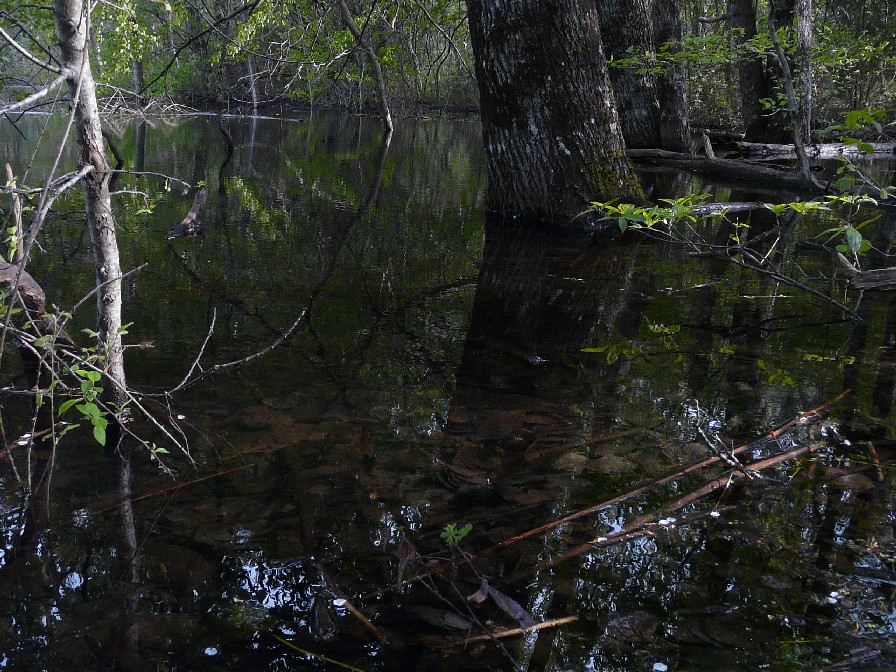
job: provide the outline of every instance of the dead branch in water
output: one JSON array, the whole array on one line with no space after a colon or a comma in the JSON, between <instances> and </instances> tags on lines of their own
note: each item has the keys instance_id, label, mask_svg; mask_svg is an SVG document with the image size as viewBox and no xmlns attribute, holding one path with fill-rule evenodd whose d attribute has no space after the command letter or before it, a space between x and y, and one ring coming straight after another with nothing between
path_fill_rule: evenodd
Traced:
<instances>
[{"instance_id":1,"label":"dead branch in water","mask_svg":"<svg viewBox=\"0 0 896 672\"><path fill-rule=\"evenodd\" d=\"M518 636L530 632L558 627L567 624L579 621L579 616L567 616L538 623L529 628L512 628L493 631L488 634L473 636L461 639L449 640L442 642L433 648L448 648L460 646L466 646L470 644Z\"/></svg>"},{"instance_id":2,"label":"dead branch in water","mask_svg":"<svg viewBox=\"0 0 896 672\"><path fill-rule=\"evenodd\" d=\"M563 517L522 533L497 544L483 551L479 555L487 555L561 525L597 512L612 505L641 494L722 461L720 457L713 456L624 493L595 505L569 514ZM735 456L752 450L759 444L776 439L797 425L808 422L810 418L818 415L850 394L852 390L848 389L834 398L815 408L801 413L794 418L771 431L756 441L739 446L730 452Z\"/></svg>"}]
</instances>

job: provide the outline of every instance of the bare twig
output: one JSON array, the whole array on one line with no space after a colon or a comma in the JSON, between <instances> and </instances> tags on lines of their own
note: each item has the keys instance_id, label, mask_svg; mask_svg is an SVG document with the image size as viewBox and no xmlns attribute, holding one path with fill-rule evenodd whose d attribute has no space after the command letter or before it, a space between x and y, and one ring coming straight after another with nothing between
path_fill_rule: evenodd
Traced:
<instances>
[{"instance_id":1,"label":"bare twig","mask_svg":"<svg viewBox=\"0 0 896 672\"><path fill-rule=\"evenodd\" d=\"M2 115L29 107L33 103L49 94L52 91L60 86L66 79L65 75L61 75L52 82L48 84L33 94L20 101L8 105L4 107L0 108L0 115Z\"/></svg>"},{"instance_id":2,"label":"bare twig","mask_svg":"<svg viewBox=\"0 0 896 672\"><path fill-rule=\"evenodd\" d=\"M20 263L23 257L24 242L23 237L22 208L21 196L15 191L11 192L13 225L15 226L15 251L12 258L13 263ZM5 163L5 170L7 181L7 186L12 186L15 181L15 176L9 163Z\"/></svg>"},{"instance_id":3,"label":"bare twig","mask_svg":"<svg viewBox=\"0 0 896 672\"><path fill-rule=\"evenodd\" d=\"M4 38L13 48L30 61L42 68L53 72L62 76L63 72L61 68L39 59L22 46L2 28L0 28L0 37Z\"/></svg>"},{"instance_id":4,"label":"bare twig","mask_svg":"<svg viewBox=\"0 0 896 672\"><path fill-rule=\"evenodd\" d=\"M163 397L193 386L205 378L223 370L249 363L271 352L291 336L308 314L308 309L304 308L291 326L269 345L263 349L243 358L229 362L217 364L208 369L203 371L197 376L191 380L187 377L180 384L165 392L159 393L141 393L146 397ZM191 372L198 366L198 362L211 335L212 329L210 329L198 356L190 370Z\"/></svg>"},{"instance_id":5,"label":"bare twig","mask_svg":"<svg viewBox=\"0 0 896 672\"><path fill-rule=\"evenodd\" d=\"M463 57L455 41L431 15L427 8L418 0L412 0L417 7L422 11L430 22L443 36L449 42L457 57L470 77L475 79L475 74L471 69L469 65Z\"/></svg>"},{"instance_id":6,"label":"bare twig","mask_svg":"<svg viewBox=\"0 0 896 672\"><path fill-rule=\"evenodd\" d=\"M113 169L109 173L116 174L123 174L139 176L149 176L161 178L167 181L174 182L182 185L187 188L191 188L193 185L188 182L178 178L158 172L144 171L120 170Z\"/></svg>"},{"instance_id":7,"label":"bare twig","mask_svg":"<svg viewBox=\"0 0 896 672\"><path fill-rule=\"evenodd\" d=\"M385 633L378 627L362 612L353 603L339 588L327 573L322 563L318 561L316 564L322 578L329 588L332 593L338 598L344 600L345 604L349 611L363 626L377 637L383 644L388 644L389 640Z\"/></svg>"},{"instance_id":8,"label":"bare twig","mask_svg":"<svg viewBox=\"0 0 896 672\"><path fill-rule=\"evenodd\" d=\"M462 639L448 640L436 648L449 648L459 646L466 646L470 644L488 641L495 639L502 639L526 634L529 632L553 628L579 621L580 616L567 616L553 619L539 623L527 629L517 628L512 628L492 631L488 634L474 636Z\"/></svg>"},{"instance_id":9,"label":"bare twig","mask_svg":"<svg viewBox=\"0 0 896 672\"><path fill-rule=\"evenodd\" d=\"M185 482L138 496L129 498L130 503L133 503L152 498L176 492L180 490L205 481L227 475L250 468L252 465L247 464L236 467L204 476ZM117 510L123 506L123 501L94 511L87 514L91 517ZM67 524L75 524L73 521Z\"/></svg>"}]
</instances>

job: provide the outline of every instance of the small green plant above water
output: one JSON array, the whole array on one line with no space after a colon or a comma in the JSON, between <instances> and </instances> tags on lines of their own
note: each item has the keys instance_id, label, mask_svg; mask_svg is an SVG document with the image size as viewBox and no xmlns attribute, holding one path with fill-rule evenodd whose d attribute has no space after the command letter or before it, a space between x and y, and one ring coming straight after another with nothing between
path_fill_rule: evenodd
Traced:
<instances>
[{"instance_id":1,"label":"small green plant above water","mask_svg":"<svg viewBox=\"0 0 896 672\"><path fill-rule=\"evenodd\" d=\"M100 445L105 446L106 440L106 430L108 425L107 412L101 409L98 402L99 395L103 393L103 388L97 384L103 376L99 371L82 368L76 364L70 371L80 378L80 395L66 401L58 408L57 415L60 417L73 406L88 420L93 427L93 436Z\"/></svg>"},{"instance_id":2,"label":"small green plant above water","mask_svg":"<svg viewBox=\"0 0 896 672\"><path fill-rule=\"evenodd\" d=\"M698 219L697 206L712 196L708 194L693 194L686 197L677 199L659 199L664 206L641 207L630 203L600 202L593 202L589 208L583 214L599 212L604 214L603 220L616 221L621 231L625 232L628 228L641 228L651 229L661 224L668 225L679 222L685 222L696 223Z\"/></svg>"},{"instance_id":3,"label":"small green plant above water","mask_svg":"<svg viewBox=\"0 0 896 672\"><path fill-rule=\"evenodd\" d=\"M472 524L468 523L459 528L455 524L451 523L446 525L440 536L451 549L457 548L460 542L469 534L472 529Z\"/></svg>"},{"instance_id":4,"label":"small green plant above water","mask_svg":"<svg viewBox=\"0 0 896 672\"><path fill-rule=\"evenodd\" d=\"M603 221L615 221L623 233L630 229L658 233L673 241L688 245L702 252L709 250L718 255L721 251L719 245L709 245L701 240L692 226L702 219L723 219L736 230L730 235L734 248L743 255L755 252L746 248L750 224L728 219L730 211L726 204L710 205L702 204L712 195L700 194L678 199L659 199L664 205L642 207L627 203L593 202L586 213L603 213ZM788 212L804 217L820 213L836 224L816 236L825 246L833 244L833 249L849 257L850 263L859 266L859 258L872 248L870 241L862 235L862 229L882 218L880 212L862 220L862 208L880 205L878 200L866 194L856 193L826 194L823 199L782 203L764 203L760 205L779 218ZM881 198L889 198L889 188L881 188ZM766 255L760 253L752 255L763 260Z\"/></svg>"}]
</instances>

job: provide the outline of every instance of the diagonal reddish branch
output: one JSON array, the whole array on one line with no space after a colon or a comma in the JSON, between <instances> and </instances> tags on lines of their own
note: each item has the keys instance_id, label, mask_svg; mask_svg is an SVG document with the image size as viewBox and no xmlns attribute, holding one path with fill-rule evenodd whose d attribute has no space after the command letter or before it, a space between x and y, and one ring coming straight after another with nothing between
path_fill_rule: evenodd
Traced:
<instances>
[{"instance_id":1,"label":"diagonal reddish branch","mask_svg":"<svg viewBox=\"0 0 896 672\"><path fill-rule=\"evenodd\" d=\"M644 536L652 536L657 528L661 517L678 511L712 493L725 488L733 481L745 478L745 473L739 470L732 469L688 494L664 506L660 510L631 522L619 532L594 539L571 548L560 555L533 567L518 571L504 578L504 583L511 583L586 553L597 547L612 545ZM813 442L782 453L748 464L749 470L756 471L770 468L809 453L814 453L829 445L825 442ZM704 511L683 517L673 522L675 526L683 526L700 520L734 507L717 507L712 510Z\"/></svg>"},{"instance_id":2,"label":"diagonal reddish branch","mask_svg":"<svg viewBox=\"0 0 896 672\"><path fill-rule=\"evenodd\" d=\"M720 462L720 457L711 457L676 472L660 478L593 506L580 510L505 540L483 551L480 555L488 555L513 544L577 519L594 513L619 502L644 493L691 473ZM832 405L843 399L851 393L850 388L834 398L815 408L804 412L766 434L759 442L776 439L795 426L819 414ZM736 447L731 454L736 455L752 450L757 442ZM750 465L753 469L765 467Z\"/></svg>"}]
</instances>

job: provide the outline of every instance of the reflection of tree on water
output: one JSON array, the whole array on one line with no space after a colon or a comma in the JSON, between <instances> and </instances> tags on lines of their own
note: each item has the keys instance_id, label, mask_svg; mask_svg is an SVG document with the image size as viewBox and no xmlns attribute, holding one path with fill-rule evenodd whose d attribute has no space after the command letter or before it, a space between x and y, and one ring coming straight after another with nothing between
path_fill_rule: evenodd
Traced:
<instances>
[{"instance_id":1,"label":"reflection of tree on water","mask_svg":"<svg viewBox=\"0 0 896 672\"><path fill-rule=\"evenodd\" d=\"M616 403L615 382L622 361L607 365L605 357L581 352L616 329L627 331L638 322L638 291L630 291L635 246L614 242L611 237L590 235L581 232L547 233L544 228L490 221L487 227L485 246L463 358L457 373L446 432L454 437L450 462L456 468L480 470L491 478L510 475L524 464L523 456L532 459L542 452L550 459L560 458L563 450L583 444L594 434L606 430L605 414L612 413ZM501 477L492 484L499 491L511 485Z\"/></svg>"},{"instance_id":2,"label":"reflection of tree on water","mask_svg":"<svg viewBox=\"0 0 896 672\"><path fill-rule=\"evenodd\" d=\"M15 655L14 661L35 660L50 669L84 665L87 657L106 667L127 670L140 670L138 609L139 601L138 546L131 500L131 468L127 437L120 443L117 451L108 453L109 490L114 502L112 540L100 541L96 558L91 547L79 563L71 565L61 559L72 551L51 526L67 527L71 521L51 519L51 500L59 495L53 492L53 478L57 465L57 449L52 431L52 405L46 402L35 409L33 432L27 446L19 445L21 472L28 480L22 485L29 494L21 505L22 528L8 541L0 566L0 594L6 596L10 610L2 610L11 625L9 644L15 639L15 647L2 652ZM103 619L84 636L85 622L93 618L91 600L97 582L104 584L100 592L113 592L121 597L119 612ZM49 381L38 381L48 373L27 348L21 348L28 389L45 388ZM39 630L53 630L56 645L47 649L33 633ZM64 468L81 467L69 463L74 459L70 453L63 453ZM34 621L41 621L43 627L36 630Z\"/></svg>"},{"instance_id":3,"label":"reflection of tree on water","mask_svg":"<svg viewBox=\"0 0 896 672\"><path fill-rule=\"evenodd\" d=\"M451 404L445 465L446 480L456 491L453 514L476 520L479 512L537 500L526 488L538 488L555 518L577 502L567 496L577 488L567 469L577 462L538 464L539 453L577 453L589 468L595 451L587 444L626 412L630 398L613 394L625 386L642 386L636 404L656 395L673 395L681 379L661 379L644 360L630 370L635 357L610 366L602 356L582 356L581 347L593 345L603 335L636 341L646 311L656 320L657 303L650 273L636 262L636 250L569 236L560 239L540 238L538 232L490 223L469 333ZM586 655L613 670L621 658L611 650L665 636L682 650L708 644L739 648L784 637L789 621L754 615L760 595L786 613L804 581L815 589L830 583L827 577L816 586L810 563L795 572L792 566L769 566L758 585L747 572L800 544L784 535L791 530L805 539L831 534L834 527L853 536L858 519L867 519L831 506L824 524L797 521L798 508L783 495L777 524L757 513L750 500L761 502L761 490L744 499L732 491L723 497L749 510L731 531L681 528L659 540L615 547L586 556L580 569L564 566L555 576L524 574L532 578L529 606L554 604L554 618L570 605L588 605L606 627L591 652L569 647L564 656ZM797 400L788 386L768 384L759 369L762 357L774 361L776 344L767 335L819 322L816 314L793 315L797 303L778 304L776 283L762 277L736 276L743 287L735 296L714 287L682 297L691 317L697 347L678 369L686 383L685 397L707 395L718 420L735 411L760 420L759 410L771 404L780 408ZM600 512L596 528L606 530L630 520L634 510L621 507ZM716 358L713 372L710 363L719 333L739 350L737 358ZM527 541L528 551L548 558L566 545L560 538L545 538L541 549ZM526 525L528 516L519 509L500 518L516 528ZM793 254L792 225L779 231L783 251ZM685 439L692 427L682 425L673 431L672 441ZM648 634L628 627L632 622L652 624ZM495 538L511 536L505 528L484 530ZM616 617L607 614L619 608L640 610ZM757 651L745 651L738 663L752 660ZM641 452L662 452L653 440ZM730 648L718 656L717 665L730 656ZM724 268L715 268L712 277L721 278ZM756 221L753 233L762 232L762 222ZM430 514L443 513L435 503ZM529 562L528 554L514 559Z\"/></svg>"}]
</instances>

